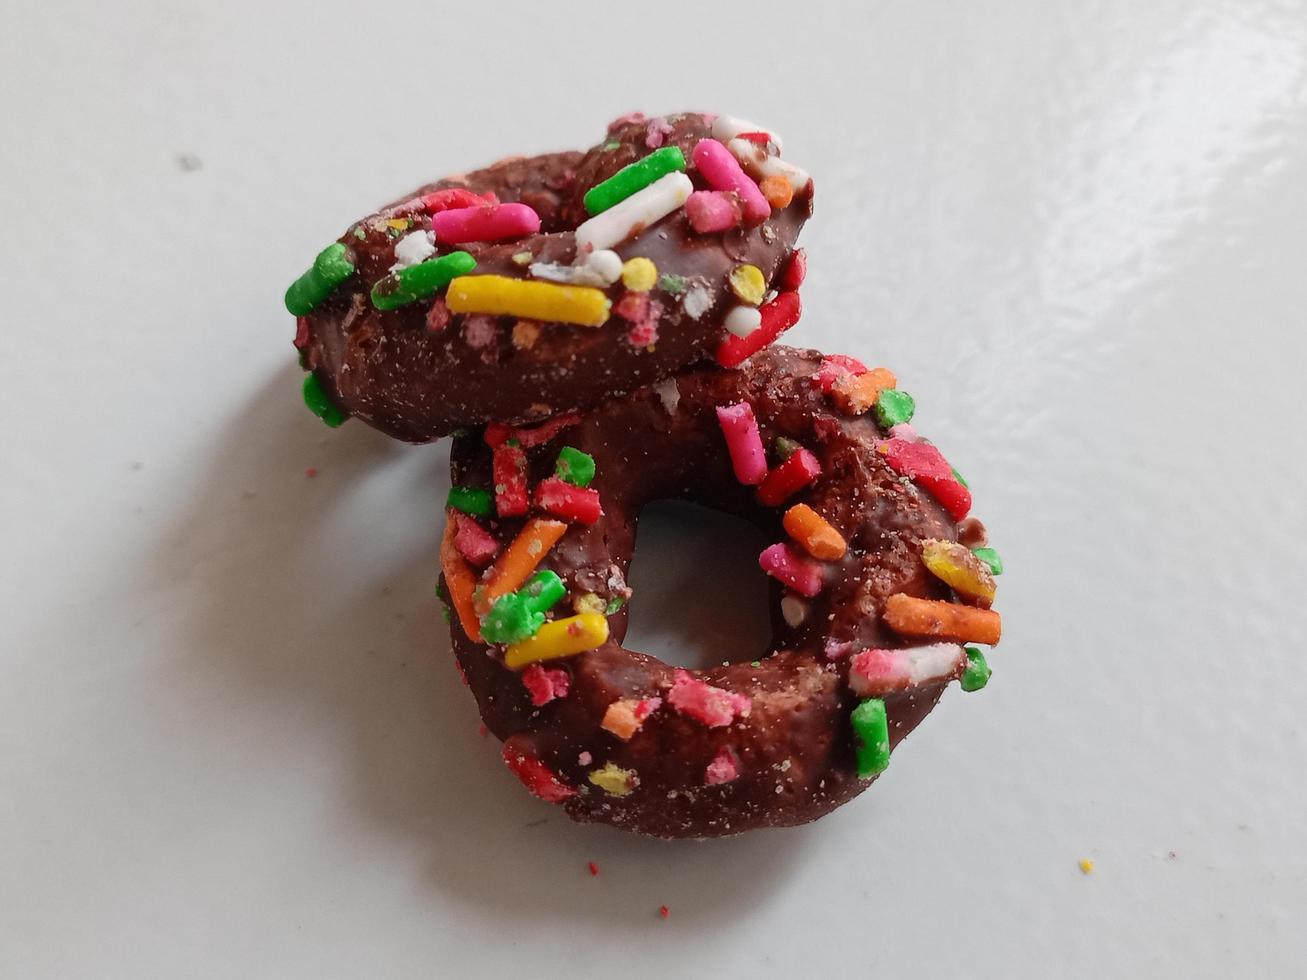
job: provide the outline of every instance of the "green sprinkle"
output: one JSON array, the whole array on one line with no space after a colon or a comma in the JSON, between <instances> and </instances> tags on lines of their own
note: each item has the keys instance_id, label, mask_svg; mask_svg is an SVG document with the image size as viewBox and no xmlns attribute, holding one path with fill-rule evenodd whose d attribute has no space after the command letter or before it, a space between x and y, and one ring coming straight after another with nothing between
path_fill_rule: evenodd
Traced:
<instances>
[{"instance_id":1,"label":"green sprinkle","mask_svg":"<svg viewBox=\"0 0 1307 980\"><path fill-rule=\"evenodd\" d=\"M392 310L428 296L447 286L455 278L470 272L476 267L476 261L471 254L465 251L456 251L443 256L400 269L387 275L374 285L371 292L372 303L378 310Z\"/></svg>"},{"instance_id":2,"label":"green sprinkle","mask_svg":"<svg viewBox=\"0 0 1307 980\"><path fill-rule=\"evenodd\" d=\"M560 450L555 467L555 475L560 479L570 484L583 488L589 485L595 474L595 462L592 456L573 447L567 446Z\"/></svg>"},{"instance_id":3,"label":"green sprinkle","mask_svg":"<svg viewBox=\"0 0 1307 980\"><path fill-rule=\"evenodd\" d=\"M787 437L779 436L774 441L774 450L777 457L782 461L787 460L797 452L802 447L800 443Z\"/></svg>"},{"instance_id":4,"label":"green sprinkle","mask_svg":"<svg viewBox=\"0 0 1307 980\"><path fill-rule=\"evenodd\" d=\"M658 285L664 291L670 294L676 295L685 291L686 287L686 278L682 276L673 274L663 274L659 279Z\"/></svg>"},{"instance_id":5,"label":"green sprinkle","mask_svg":"<svg viewBox=\"0 0 1307 980\"><path fill-rule=\"evenodd\" d=\"M863 779L869 778L885 770L890 761L890 749L886 710L884 702L878 699L865 699L852 711L851 722L855 738L856 764L858 778Z\"/></svg>"},{"instance_id":6,"label":"green sprinkle","mask_svg":"<svg viewBox=\"0 0 1307 980\"><path fill-rule=\"evenodd\" d=\"M438 580L435 585L434 590L435 596L443 602L446 598L445 591L443 585L443 580Z\"/></svg>"},{"instance_id":7,"label":"green sprinkle","mask_svg":"<svg viewBox=\"0 0 1307 980\"><path fill-rule=\"evenodd\" d=\"M307 407L327 425L333 428L340 426L349 416L333 404L315 373L310 373L305 378L302 389L303 398Z\"/></svg>"},{"instance_id":8,"label":"green sprinkle","mask_svg":"<svg viewBox=\"0 0 1307 980\"><path fill-rule=\"evenodd\" d=\"M750 666L756 669L761 667L761 661L757 660L750 662Z\"/></svg>"},{"instance_id":9,"label":"green sprinkle","mask_svg":"<svg viewBox=\"0 0 1307 980\"><path fill-rule=\"evenodd\" d=\"M605 151L611 151L617 149L623 144L618 140L610 140L603 145L602 149Z\"/></svg>"},{"instance_id":10,"label":"green sprinkle","mask_svg":"<svg viewBox=\"0 0 1307 980\"><path fill-rule=\"evenodd\" d=\"M522 598L530 612L544 614L566 595L566 588L560 577L552 570L541 570L532 575L516 594Z\"/></svg>"},{"instance_id":11,"label":"green sprinkle","mask_svg":"<svg viewBox=\"0 0 1307 980\"><path fill-rule=\"evenodd\" d=\"M353 232L355 238L359 240L366 240L367 234L365 230L362 226L356 226Z\"/></svg>"},{"instance_id":12,"label":"green sprinkle","mask_svg":"<svg viewBox=\"0 0 1307 980\"><path fill-rule=\"evenodd\" d=\"M967 481L955 468L951 468L955 480L965 488L970 489L969 483Z\"/></svg>"},{"instance_id":13,"label":"green sprinkle","mask_svg":"<svg viewBox=\"0 0 1307 980\"><path fill-rule=\"evenodd\" d=\"M609 209L667 174L686 170L686 162L680 147L671 146L661 148L625 167L592 188L584 196L583 201L586 211L593 216Z\"/></svg>"},{"instance_id":14,"label":"green sprinkle","mask_svg":"<svg viewBox=\"0 0 1307 980\"><path fill-rule=\"evenodd\" d=\"M610 616L616 613L622 609L626 602L626 598L619 596L614 596L608 601L604 611L606 615Z\"/></svg>"},{"instance_id":15,"label":"green sprinkle","mask_svg":"<svg viewBox=\"0 0 1307 980\"><path fill-rule=\"evenodd\" d=\"M470 515L486 517L491 515L493 510L493 498L489 490L480 488L457 486L452 486L449 491L445 506Z\"/></svg>"},{"instance_id":16,"label":"green sprinkle","mask_svg":"<svg viewBox=\"0 0 1307 980\"><path fill-rule=\"evenodd\" d=\"M895 425L909 423L915 413L915 401L909 393L896 389L885 389L880 392L875 405L875 412L878 423L887 429Z\"/></svg>"},{"instance_id":17,"label":"green sprinkle","mask_svg":"<svg viewBox=\"0 0 1307 980\"><path fill-rule=\"evenodd\" d=\"M988 565L993 575L1002 575L1004 567L1001 558L995 549L986 547L973 549L974 555L987 565Z\"/></svg>"},{"instance_id":18,"label":"green sprinkle","mask_svg":"<svg viewBox=\"0 0 1307 980\"><path fill-rule=\"evenodd\" d=\"M520 642L534 635L544 623L544 615L531 609L528 601L519 593L510 593L497 599L481 623L482 636L491 643L508 644Z\"/></svg>"},{"instance_id":19,"label":"green sprinkle","mask_svg":"<svg viewBox=\"0 0 1307 980\"><path fill-rule=\"evenodd\" d=\"M285 296L285 304L288 311L295 316L306 315L328 298L334 287L354 273L355 267L350 260L345 245L335 241L319 253L312 266L287 289Z\"/></svg>"},{"instance_id":20,"label":"green sprinkle","mask_svg":"<svg viewBox=\"0 0 1307 980\"><path fill-rule=\"evenodd\" d=\"M983 689L987 684L992 674L991 670L982 651L976 647L969 646L965 648L968 664L960 680L960 686L964 692L974 692Z\"/></svg>"}]
</instances>

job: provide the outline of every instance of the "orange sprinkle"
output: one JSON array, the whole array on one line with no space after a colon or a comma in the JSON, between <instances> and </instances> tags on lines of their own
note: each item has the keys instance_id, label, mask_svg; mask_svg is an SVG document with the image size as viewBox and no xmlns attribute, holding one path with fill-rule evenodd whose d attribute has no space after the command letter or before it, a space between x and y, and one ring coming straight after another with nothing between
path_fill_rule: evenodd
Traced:
<instances>
[{"instance_id":1,"label":"orange sprinkle","mask_svg":"<svg viewBox=\"0 0 1307 980\"><path fill-rule=\"evenodd\" d=\"M569 527L565 522L534 518L526 523L516 537L504 550L496 560L490 571L486 586L478 602L487 611L498 597L519 589Z\"/></svg>"},{"instance_id":2,"label":"orange sprinkle","mask_svg":"<svg viewBox=\"0 0 1307 980\"><path fill-rule=\"evenodd\" d=\"M906 635L991 645L998 644L1001 633L1001 619L998 613L991 610L942 601L923 599L900 593L890 596L886 601L883 615L886 622L895 631Z\"/></svg>"},{"instance_id":3,"label":"orange sprinkle","mask_svg":"<svg viewBox=\"0 0 1307 980\"><path fill-rule=\"evenodd\" d=\"M847 543L839 531L808 505L800 503L788 508L783 517L783 526L786 532L814 558L829 561L839 559L847 551Z\"/></svg>"},{"instance_id":4,"label":"orange sprinkle","mask_svg":"<svg viewBox=\"0 0 1307 980\"><path fill-rule=\"evenodd\" d=\"M458 551L454 542L455 532L454 521L447 521L440 548L441 563L451 603L468 638L478 643L481 639L479 622L474 608L473 593L476 587L476 576Z\"/></svg>"},{"instance_id":5,"label":"orange sprinkle","mask_svg":"<svg viewBox=\"0 0 1307 980\"><path fill-rule=\"evenodd\" d=\"M772 209L783 209L791 203L793 195L793 188L788 180L778 175L772 175L763 178L759 183L759 187Z\"/></svg>"},{"instance_id":6,"label":"orange sprinkle","mask_svg":"<svg viewBox=\"0 0 1307 980\"><path fill-rule=\"evenodd\" d=\"M874 406L881 391L896 388L897 378L889 369L879 367L863 373L846 375L836 380L831 389L831 394L838 408L847 415L862 415Z\"/></svg>"}]
</instances>

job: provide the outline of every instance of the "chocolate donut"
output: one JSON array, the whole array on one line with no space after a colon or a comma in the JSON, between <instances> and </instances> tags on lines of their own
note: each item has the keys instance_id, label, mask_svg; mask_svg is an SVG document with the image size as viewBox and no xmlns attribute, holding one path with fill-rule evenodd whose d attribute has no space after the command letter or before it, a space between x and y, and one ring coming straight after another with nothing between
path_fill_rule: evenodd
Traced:
<instances>
[{"instance_id":1,"label":"chocolate donut","mask_svg":"<svg viewBox=\"0 0 1307 980\"><path fill-rule=\"evenodd\" d=\"M488 168L435 182L351 226L287 292L287 308L298 317L295 344L308 371L304 395L310 407L332 426L352 415L396 437L418 443L489 421L524 422L593 406L606 397L650 383L715 353L728 365L772 340L798 318L797 286L804 266L793 258L795 240L813 205L809 175L779 158L779 137L732 118L692 113L648 119L637 114L614 122L605 141L590 150L504 160Z\"/></svg>"},{"instance_id":2,"label":"chocolate donut","mask_svg":"<svg viewBox=\"0 0 1307 980\"><path fill-rule=\"evenodd\" d=\"M583 416L560 417L532 429L495 425L456 437L442 565L454 651L488 729L504 742L504 759L530 790L577 818L659 837L712 837L811 821L859 794L887 764L890 750L922 721L954 678L969 690L982 686L989 672L980 650L962 642L997 643L999 615L990 610L998 555L984 549L984 527L969 517L970 493L934 447L909 425L914 403L885 368L870 370L853 359L772 345L735 371L699 367L606 402ZM631 590L625 585L641 507L662 498L686 498L752 520L777 542L762 553L759 564L772 579L772 644L761 660L685 671L623 646Z\"/></svg>"}]
</instances>

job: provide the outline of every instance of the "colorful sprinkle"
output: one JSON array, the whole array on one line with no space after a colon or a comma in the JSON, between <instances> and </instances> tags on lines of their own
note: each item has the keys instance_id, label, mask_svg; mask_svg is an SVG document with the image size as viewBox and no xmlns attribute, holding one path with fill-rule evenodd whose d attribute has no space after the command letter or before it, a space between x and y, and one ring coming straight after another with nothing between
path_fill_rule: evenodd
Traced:
<instances>
[{"instance_id":1,"label":"colorful sprinkle","mask_svg":"<svg viewBox=\"0 0 1307 980\"><path fill-rule=\"evenodd\" d=\"M534 636L508 647L505 653L505 665L511 669L519 669L533 662L572 656L602 645L608 640L609 632L607 619L602 615L591 613L582 613L574 616L545 623Z\"/></svg>"},{"instance_id":2,"label":"colorful sprinkle","mask_svg":"<svg viewBox=\"0 0 1307 980\"><path fill-rule=\"evenodd\" d=\"M732 291L740 301L757 307L764 299L767 287L766 280L762 272L757 266L750 264L743 264L734 267L729 275L729 284Z\"/></svg>"},{"instance_id":3,"label":"colorful sprinkle","mask_svg":"<svg viewBox=\"0 0 1307 980\"><path fill-rule=\"evenodd\" d=\"M739 482L745 485L757 485L762 483L767 474L766 455L752 407L747 401L730 405L716 407L716 412L727 446L735 476Z\"/></svg>"},{"instance_id":4,"label":"colorful sprinkle","mask_svg":"<svg viewBox=\"0 0 1307 980\"><path fill-rule=\"evenodd\" d=\"M474 207L497 203L497 197L492 191L482 196L464 188L448 188L424 194L420 199L422 207L429 213L433 214L450 209Z\"/></svg>"},{"instance_id":5,"label":"colorful sprinkle","mask_svg":"<svg viewBox=\"0 0 1307 980\"><path fill-rule=\"evenodd\" d=\"M696 145L692 154L693 162L702 177L713 190L733 192L739 196L745 223L751 225L760 224L770 216L771 208L755 182L744 173L739 162L722 143L714 139L702 139Z\"/></svg>"},{"instance_id":6,"label":"colorful sprinkle","mask_svg":"<svg viewBox=\"0 0 1307 980\"><path fill-rule=\"evenodd\" d=\"M687 200L684 207L687 219L694 231L700 234L708 234L725 231L738 225L743 219L743 211L739 196L732 192L710 191L694 191Z\"/></svg>"},{"instance_id":7,"label":"colorful sprinkle","mask_svg":"<svg viewBox=\"0 0 1307 980\"><path fill-rule=\"evenodd\" d=\"M396 243L394 250L395 264L391 266L390 271L395 272L400 269L420 263L430 258L436 251L435 246L430 233L424 230L418 230L406 235Z\"/></svg>"},{"instance_id":8,"label":"colorful sprinkle","mask_svg":"<svg viewBox=\"0 0 1307 980\"><path fill-rule=\"evenodd\" d=\"M446 508L453 509L469 515L487 517L493 513L493 498L487 489L462 486L451 486L446 499Z\"/></svg>"},{"instance_id":9,"label":"colorful sprinkle","mask_svg":"<svg viewBox=\"0 0 1307 980\"><path fill-rule=\"evenodd\" d=\"M1001 575L1004 569L1003 563L1001 557L995 549L988 547L978 547L973 550L974 555L990 568L992 574L996 576Z\"/></svg>"},{"instance_id":10,"label":"colorful sprinkle","mask_svg":"<svg viewBox=\"0 0 1307 980\"><path fill-rule=\"evenodd\" d=\"M778 436L773 442L773 453L782 461L787 460L802 448L801 444L794 440L784 436Z\"/></svg>"},{"instance_id":11,"label":"colorful sprinkle","mask_svg":"<svg viewBox=\"0 0 1307 980\"><path fill-rule=\"evenodd\" d=\"M565 446L560 450L555 466L555 474L559 479L578 487L587 487L593 479L596 470L593 456L571 446Z\"/></svg>"},{"instance_id":12,"label":"colorful sprinkle","mask_svg":"<svg viewBox=\"0 0 1307 980\"><path fill-rule=\"evenodd\" d=\"M454 522L456 530L454 541L459 553L471 564L476 567L485 567L493 558L500 547L497 542L474 518L456 510L449 515Z\"/></svg>"},{"instance_id":13,"label":"colorful sprinkle","mask_svg":"<svg viewBox=\"0 0 1307 980\"><path fill-rule=\"evenodd\" d=\"M735 780L739 774L738 760L729 746L723 746L705 769L704 784L710 786L726 784Z\"/></svg>"},{"instance_id":14,"label":"colorful sprinkle","mask_svg":"<svg viewBox=\"0 0 1307 980\"><path fill-rule=\"evenodd\" d=\"M615 735L624 741L628 741L637 732L644 722L663 703L660 697L621 699L610 703L600 724L601 728Z\"/></svg>"},{"instance_id":15,"label":"colorful sprinkle","mask_svg":"<svg viewBox=\"0 0 1307 980\"><path fill-rule=\"evenodd\" d=\"M778 288L782 290L797 290L802 284L806 278L807 268L806 251L799 247L792 252L778 280Z\"/></svg>"},{"instance_id":16,"label":"colorful sprinkle","mask_svg":"<svg viewBox=\"0 0 1307 980\"><path fill-rule=\"evenodd\" d=\"M947 584L959 594L974 600L987 608L992 602L996 591L996 584L989 566L963 545L953 541L933 539L924 543L922 553L923 564L936 577Z\"/></svg>"},{"instance_id":17,"label":"colorful sprinkle","mask_svg":"<svg viewBox=\"0 0 1307 980\"><path fill-rule=\"evenodd\" d=\"M757 493L759 502L766 506L778 506L814 480L822 473L819 461L811 452L796 443L794 449L783 462L769 472L759 487Z\"/></svg>"},{"instance_id":18,"label":"colorful sprinkle","mask_svg":"<svg viewBox=\"0 0 1307 980\"><path fill-rule=\"evenodd\" d=\"M746 717L751 713L752 702L747 696L710 685L693 677L686 671L678 670L667 697L667 704L677 712L700 722L710 728L727 726L737 717Z\"/></svg>"},{"instance_id":19,"label":"colorful sprinkle","mask_svg":"<svg viewBox=\"0 0 1307 980\"><path fill-rule=\"evenodd\" d=\"M529 272L537 278L566 284L604 288L616 282L621 276L623 262L619 255L610 249L604 249L587 254L572 265L550 262L538 262L531 264Z\"/></svg>"},{"instance_id":20,"label":"colorful sprinkle","mask_svg":"<svg viewBox=\"0 0 1307 980\"><path fill-rule=\"evenodd\" d=\"M537 486L535 496L536 504L544 511L568 521L588 526L597 522L603 515L599 493L593 489L576 486L556 477L543 479Z\"/></svg>"},{"instance_id":21,"label":"colorful sprinkle","mask_svg":"<svg viewBox=\"0 0 1307 980\"><path fill-rule=\"evenodd\" d=\"M759 188L773 211L782 210L789 206L792 202L795 191L789 180L777 174L773 174L762 177L758 182Z\"/></svg>"},{"instance_id":22,"label":"colorful sprinkle","mask_svg":"<svg viewBox=\"0 0 1307 980\"><path fill-rule=\"evenodd\" d=\"M955 644L941 643L903 649L867 649L853 655L849 661L848 684L858 697L881 696L890 692L952 677L967 662L962 647Z\"/></svg>"},{"instance_id":23,"label":"colorful sprinkle","mask_svg":"<svg viewBox=\"0 0 1307 980\"><path fill-rule=\"evenodd\" d=\"M762 316L760 328L745 338L727 337L717 348L715 355L718 365L728 368L737 367L751 355L774 341L785 331L797 323L801 315L801 305L798 291L786 291L780 293L760 310Z\"/></svg>"},{"instance_id":24,"label":"colorful sprinkle","mask_svg":"<svg viewBox=\"0 0 1307 980\"><path fill-rule=\"evenodd\" d=\"M609 318L610 301L599 288L560 285L544 282L522 280L494 275L477 276L460 276L450 282L446 301L451 311L457 313L485 313L495 315L509 315L550 322L570 323L587 326L600 326Z\"/></svg>"},{"instance_id":25,"label":"colorful sprinkle","mask_svg":"<svg viewBox=\"0 0 1307 980\"><path fill-rule=\"evenodd\" d=\"M634 791L639 785L638 775L634 770L624 769L610 761L601 768L591 771L587 777L590 782L612 796L625 797Z\"/></svg>"},{"instance_id":26,"label":"colorful sprinkle","mask_svg":"<svg viewBox=\"0 0 1307 980\"><path fill-rule=\"evenodd\" d=\"M770 155L762 148L750 141L737 138L729 141L726 147L732 156L749 176L757 180L764 180L770 177L778 177L788 181L793 194L800 194L811 184L811 177L806 171L775 156Z\"/></svg>"},{"instance_id":27,"label":"colorful sprinkle","mask_svg":"<svg viewBox=\"0 0 1307 980\"><path fill-rule=\"evenodd\" d=\"M668 173L614 206L582 223L575 231L575 239L579 253L608 249L638 234L683 205L694 189L692 181L685 173Z\"/></svg>"},{"instance_id":28,"label":"colorful sprinkle","mask_svg":"<svg viewBox=\"0 0 1307 980\"><path fill-rule=\"evenodd\" d=\"M591 876L598 876L600 873L599 865L595 862L591 861L587 863L587 868Z\"/></svg>"},{"instance_id":29,"label":"colorful sprinkle","mask_svg":"<svg viewBox=\"0 0 1307 980\"><path fill-rule=\"evenodd\" d=\"M533 612L546 613L566 595L566 587L559 575L551 570L542 570L534 573L517 593Z\"/></svg>"},{"instance_id":30,"label":"colorful sprinkle","mask_svg":"<svg viewBox=\"0 0 1307 980\"><path fill-rule=\"evenodd\" d=\"M306 315L327 299L334 288L353 274L355 269L346 246L337 241L323 249L316 257L311 267L288 288L285 297L285 306L292 315L299 316Z\"/></svg>"},{"instance_id":31,"label":"colorful sprinkle","mask_svg":"<svg viewBox=\"0 0 1307 980\"><path fill-rule=\"evenodd\" d=\"M374 285L371 292L372 304L379 310L393 310L433 294L475 268L477 262L469 252L457 251L440 257L391 272Z\"/></svg>"},{"instance_id":32,"label":"colorful sprinkle","mask_svg":"<svg viewBox=\"0 0 1307 980\"><path fill-rule=\"evenodd\" d=\"M1095 862L1088 858L1083 858L1078 861L1078 866L1084 875L1092 874L1095 868Z\"/></svg>"},{"instance_id":33,"label":"colorful sprinkle","mask_svg":"<svg viewBox=\"0 0 1307 980\"><path fill-rule=\"evenodd\" d=\"M686 159L678 146L669 146L660 149L624 167L610 177L593 187L584 195L583 203L587 213L593 216L604 212L666 176L686 169Z\"/></svg>"},{"instance_id":34,"label":"colorful sprinkle","mask_svg":"<svg viewBox=\"0 0 1307 980\"><path fill-rule=\"evenodd\" d=\"M541 225L540 217L534 209L523 203L506 203L445 210L432 216L431 224L438 241L444 244L460 244L470 242L490 242L516 239L539 232Z\"/></svg>"},{"instance_id":35,"label":"colorful sprinkle","mask_svg":"<svg viewBox=\"0 0 1307 980\"><path fill-rule=\"evenodd\" d=\"M762 319L760 311L756 307L740 305L733 308L724 319L723 325L727 332L738 338L747 338L761 327Z\"/></svg>"},{"instance_id":36,"label":"colorful sprinkle","mask_svg":"<svg viewBox=\"0 0 1307 980\"><path fill-rule=\"evenodd\" d=\"M780 604L782 618L786 624L792 628L796 628L806 621L809 610L809 604L797 596L788 593L782 597Z\"/></svg>"},{"instance_id":37,"label":"colorful sprinkle","mask_svg":"<svg viewBox=\"0 0 1307 980\"><path fill-rule=\"evenodd\" d=\"M490 423L485 430L484 437L485 443L493 448L509 440L515 440L523 447L528 449L548 443L565 429L575 425L580 421L580 415L574 412L556 416L535 427L514 427L499 423Z\"/></svg>"},{"instance_id":38,"label":"colorful sprinkle","mask_svg":"<svg viewBox=\"0 0 1307 980\"><path fill-rule=\"evenodd\" d=\"M544 615L533 611L519 593L513 592L502 596L495 600L489 611L481 621L481 633L486 642L503 645L518 643L535 635L544 623Z\"/></svg>"},{"instance_id":39,"label":"colorful sprinkle","mask_svg":"<svg viewBox=\"0 0 1307 980\"><path fill-rule=\"evenodd\" d=\"M779 134L774 133L766 128L736 117L720 115L713 120L710 131L713 137L722 143L726 143L745 134L762 134L776 149L778 153L783 152L783 142Z\"/></svg>"},{"instance_id":40,"label":"colorful sprinkle","mask_svg":"<svg viewBox=\"0 0 1307 980\"><path fill-rule=\"evenodd\" d=\"M825 355L822 360L821 365L813 378L813 382L822 392L829 393L837 381L851 374L859 374L866 373L869 369L859 360L847 355Z\"/></svg>"},{"instance_id":41,"label":"colorful sprinkle","mask_svg":"<svg viewBox=\"0 0 1307 980\"><path fill-rule=\"evenodd\" d=\"M665 920L669 918L670 914L669 906L664 905L659 906L659 914L661 918Z\"/></svg>"},{"instance_id":42,"label":"colorful sprinkle","mask_svg":"<svg viewBox=\"0 0 1307 980\"><path fill-rule=\"evenodd\" d=\"M1001 617L995 611L942 601L923 599L900 593L888 597L885 602L884 619L891 628L903 635L994 645L999 642L1001 634Z\"/></svg>"},{"instance_id":43,"label":"colorful sprinkle","mask_svg":"<svg viewBox=\"0 0 1307 980\"><path fill-rule=\"evenodd\" d=\"M686 290L682 303L685 313L693 319L698 320L714 306L715 300L714 293L701 282L696 282Z\"/></svg>"},{"instance_id":44,"label":"colorful sprinkle","mask_svg":"<svg viewBox=\"0 0 1307 980\"><path fill-rule=\"evenodd\" d=\"M685 277L673 274L661 274L659 281L659 288L672 295L678 295L684 291L686 287L686 282Z\"/></svg>"},{"instance_id":45,"label":"colorful sprinkle","mask_svg":"<svg viewBox=\"0 0 1307 980\"><path fill-rule=\"evenodd\" d=\"M654 288L657 282L658 275L656 266L648 257L638 256L627 260L622 266L621 279L626 288L638 293L644 293Z\"/></svg>"},{"instance_id":46,"label":"colorful sprinkle","mask_svg":"<svg viewBox=\"0 0 1307 980\"><path fill-rule=\"evenodd\" d=\"M877 448L896 472L908 477L926 489L945 509L956 522L966 517L971 505L971 493L954 477L954 472L937 448L933 444L922 442L912 443L899 439L891 438Z\"/></svg>"},{"instance_id":47,"label":"colorful sprinkle","mask_svg":"<svg viewBox=\"0 0 1307 980\"><path fill-rule=\"evenodd\" d=\"M836 378L830 388L830 394L838 409L846 415L859 416L870 410L876 404L881 392L896 387L897 381L894 373L882 367L857 374L845 374Z\"/></svg>"},{"instance_id":48,"label":"colorful sprinkle","mask_svg":"<svg viewBox=\"0 0 1307 980\"><path fill-rule=\"evenodd\" d=\"M339 427L349 416L334 405L316 375L311 373L306 376L302 386L302 394L304 402L311 412L318 417L328 426L333 428Z\"/></svg>"},{"instance_id":49,"label":"colorful sprinkle","mask_svg":"<svg viewBox=\"0 0 1307 980\"><path fill-rule=\"evenodd\" d=\"M531 664L520 675L522 682L528 693L533 706L539 707L554 700L566 697L570 689L570 675L563 668L544 668L537 664Z\"/></svg>"},{"instance_id":50,"label":"colorful sprinkle","mask_svg":"<svg viewBox=\"0 0 1307 980\"><path fill-rule=\"evenodd\" d=\"M890 748L886 708L884 702L878 699L868 699L861 702L852 712L851 722L855 740L857 778L866 779L886 770L890 760Z\"/></svg>"},{"instance_id":51,"label":"colorful sprinkle","mask_svg":"<svg viewBox=\"0 0 1307 980\"><path fill-rule=\"evenodd\" d=\"M558 776L535 755L522 752L512 747L511 742L504 745L503 756L507 765L531 793L543 800L552 803L560 803L575 795L577 791L564 783Z\"/></svg>"},{"instance_id":52,"label":"colorful sprinkle","mask_svg":"<svg viewBox=\"0 0 1307 980\"><path fill-rule=\"evenodd\" d=\"M983 653L978 647L968 646L965 650L968 664L961 677L960 686L964 692L973 692L983 689L989 682L992 672Z\"/></svg>"},{"instance_id":53,"label":"colorful sprinkle","mask_svg":"<svg viewBox=\"0 0 1307 980\"><path fill-rule=\"evenodd\" d=\"M915 412L915 401L909 393L893 388L881 390L875 405L875 414L878 424L885 429L909 423Z\"/></svg>"},{"instance_id":54,"label":"colorful sprinkle","mask_svg":"<svg viewBox=\"0 0 1307 980\"><path fill-rule=\"evenodd\" d=\"M557 541L562 537L569 527L566 523L538 518L532 518L526 522L515 538L501 554L492 567L482 599L486 609L501 596L517 590L524 584Z\"/></svg>"},{"instance_id":55,"label":"colorful sprinkle","mask_svg":"<svg viewBox=\"0 0 1307 980\"><path fill-rule=\"evenodd\" d=\"M784 543L777 543L766 548L759 556L759 565L763 571L805 597L815 596L822 590L823 578L821 566L806 558Z\"/></svg>"},{"instance_id":56,"label":"colorful sprinkle","mask_svg":"<svg viewBox=\"0 0 1307 980\"><path fill-rule=\"evenodd\" d=\"M818 513L806 504L800 503L789 508L783 516L782 524L787 534L813 557L825 561L833 561L842 557L847 549L847 542L837 529Z\"/></svg>"},{"instance_id":57,"label":"colorful sprinkle","mask_svg":"<svg viewBox=\"0 0 1307 980\"><path fill-rule=\"evenodd\" d=\"M480 642L481 636L479 622L475 611L473 598L477 580L475 574L460 554L455 543L455 527L453 522L447 522L440 547L441 566L450 601L468 638L474 642Z\"/></svg>"}]
</instances>

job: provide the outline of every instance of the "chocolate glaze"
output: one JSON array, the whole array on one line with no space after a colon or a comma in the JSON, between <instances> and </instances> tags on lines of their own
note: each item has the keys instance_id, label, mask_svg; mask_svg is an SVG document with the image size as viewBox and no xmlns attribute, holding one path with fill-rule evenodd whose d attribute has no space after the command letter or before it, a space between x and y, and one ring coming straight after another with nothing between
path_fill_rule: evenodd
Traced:
<instances>
[{"instance_id":1,"label":"chocolate glaze","mask_svg":"<svg viewBox=\"0 0 1307 980\"><path fill-rule=\"evenodd\" d=\"M694 233L681 209L613 249L624 259L647 255L662 273L703 282L715 302L698 320L685 313L680 296L657 288L651 296L664 307L654 347L635 347L626 339L630 325L616 315L599 328L544 322L532 346L517 346L512 339L514 317L498 317L492 338L477 347L469 343L463 328L466 317L455 315L437 332L426 327L434 297L386 313L373 308L368 293L395 261L394 246L399 230L387 231L383 221L419 194L456 186L531 205L542 217L542 233L507 243L459 245L477 258L476 273L528 277L527 269L511 256L529 250L536 261L571 263L576 252L573 229L586 218L581 198L588 189L650 151L645 121L615 124L605 142L588 151L509 159L484 169L438 181L351 227L340 239L353 254L357 272L299 324L302 354L338 407L393 436L418 443L489 421L521 422L594 405L606 397L660 379L709 355L723 335L722 320L732 304L727 282L728 271L742 262L758 266L772 283L812 208L811 184L761 226L708 235ZM688 161L696 141L710 134L704 115L697 113L666 117L671 129L663 145L680 145ZM624 293L620 282L606 291L615 302ZM688 173L699 188L705 186L691 163ZM428 226L418 222L405 231Z\"/></svg>"},{"instance_id":2,"label":"chocolate glaze","mask_svg":"<svg viewBox=\"0 0 1307 980\"><path fill-rule=\"evenodd\" d=\"M919 554L926 538L956 539L956 525L934 501L893 472L873 447L881 435L871 419L840 416L810 380L821 364L820 353L773 346L754 356L741 370L695 369L599 406L546 445L530 450L531 482L548 475L559 448L568 444L594 455L604 516L592 527L572 526L541 564L563 577L570 591L555 615L579 593L594 592L605 599L623 596L641 508L652 500L681 497L743 516L780 542L782 508L765 508L734 478L714 408L746 399L753 406L766 446L780 434L799 441L818 457L824 470L816 482L786 503L807 502L837 527L850 543L799 627L788 627L778 611L783 590L773 582L772 652L755 667L746 662L689 673L752 699L752 713L726 727L710 728L663 705L627 743L599 727L608 704L620 698L665 696L677 669L621 645L627 623L627 608L610 616L611 640L600 648L547 665L566 667L573 681L568 696L534 708L517 673L502 666L500 648L471 642L454 619L452 645L489 729L513 750L537 757L580 793L563 803L569 815L659 837L716 837L764 826L796 825L815 819L857 795L871 782L856 778L849 715L856 702L846 686L847 657L827 660L826 641L850 641L853 649L909 645L879 621L884 598L897 592L946 599L950 591L925 572ZM945 685L937 683L885 696L892 745L902 740L932 710ZM451 455L454 484L489 486L491 454L477 433L456 438ZM587 773L609 761L638 773L639 787L627 797L613 797L587 782ZM733 748L740 761L738 779L719 786L704 786L704 769L724 745ZM492 533L506 541L521 527L521 520L490 524Z\"/></svg>"}]
</instances>

